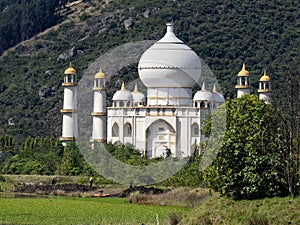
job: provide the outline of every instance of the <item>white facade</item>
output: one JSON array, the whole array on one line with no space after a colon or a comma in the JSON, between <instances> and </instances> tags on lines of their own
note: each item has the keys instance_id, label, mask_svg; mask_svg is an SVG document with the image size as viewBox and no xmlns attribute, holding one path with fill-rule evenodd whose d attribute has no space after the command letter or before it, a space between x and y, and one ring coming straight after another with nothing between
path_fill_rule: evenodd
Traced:
<instances>
[{"instance_id":1,"label":"white facade","mask_svg":"<svg viewBox=\"0 0 300 225\"><path fill-rule=\"evenodd\" d=\"M201 73L201 63L200 59L195 52L175 36L173 24L167 24L167 31L164 37L148 49L142 56L139 62L138 69L140 78L147 88L147 103L145 96L136 88L133 92L127 91L123 82L121 89L114 94L112 106L107 108L107 141L112 143L131 144L144 153L149 157L156 157L165 156L168 148L171 152L173 157L183 157L192 155L200 141L206 138L200 134L203 119L216 107L224 101L223 96L216 91L213 93L203 89L197 92L196 99L192 97L192 88L199 80Z\"/></svg>"},{"instance_id":2,"label":"white facade","mask_svg":"<svg viewBox=\"0 0 300 225\"><path fill-rule=\"evenodd\" d=\"M192 96L192 88L199 80L201 73L201 61L195 52L175 36L173 24L169 23L164 37L153 45L142 55L138 65L138 71L141 80L147 88L147 97L139 91L136 84L134 91L127 90L124 83L114 95L111 107L106 107L106 95L105 76L101 70L95 75L93 88L94 94L93 117L92 136L90 141L103 143L108 142L123 144L131 144L149 157L165 157L168 149L174 157L180 157L191 156L201 141L205 141L206 137L202 135L200 131L204 120L208 114L215 110L219 105L225 102L223 95L217 91L215 85L212 91L207 90L204 82L201 89ZM77 136L77 81L75 69L71 66L64 72L64 100L62 112L63 114L62 135L61 139L64 145L70 141L74 141ZM239 98L246 94L250 94L251 88L249 79L250 75L244 64L237 76L237 97ZM265 72L259 82L259 98L269 103L271 99L271 79Z\"/></svg>"}]
</instances>

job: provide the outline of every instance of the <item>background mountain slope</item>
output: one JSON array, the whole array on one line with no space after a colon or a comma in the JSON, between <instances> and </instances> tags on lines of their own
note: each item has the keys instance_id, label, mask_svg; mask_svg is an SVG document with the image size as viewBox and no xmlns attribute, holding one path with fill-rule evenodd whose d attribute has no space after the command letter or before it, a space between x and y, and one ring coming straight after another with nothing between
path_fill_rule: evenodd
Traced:
<instances>
[{"instance_id":1,"label":"background mountain slope","mask_svg":"<svg viewBox=\"0 0 300 225\"><path fill-rule=\"evenodd\" d=\"M300 2L295 0L288 1L280 0L252 0L244 1L240 0L226 1L214 0L154 0L150 1L132 0L114 0L107 2L93 0L75 2L66 9L64 20L57 25L3 53L0 59L0 135L5 133L16 136L21 140L28 136L60 136L62 117L60 111L62 107L63 91L61 84L63 80L63 72L68 66L69 62L72 62L80 77L91 63L106 52L114 47L130 42L145 40L158 40L165 34L165 22L174 21L177 36L191 47L210 67L217 77L226 97L230 98L235 96L236 75L244 61L252 76L251 81L255 92L258 85L258 79L266 68L273 81L274 96L284 99L284 83L287 73L295 69L290 65L299 63L300 23ZM115 77L110 83L111 87L119 88L119 78L123 76L137 76L136 65L133 65L118 72Z\"/></svg>"}]
</instances>

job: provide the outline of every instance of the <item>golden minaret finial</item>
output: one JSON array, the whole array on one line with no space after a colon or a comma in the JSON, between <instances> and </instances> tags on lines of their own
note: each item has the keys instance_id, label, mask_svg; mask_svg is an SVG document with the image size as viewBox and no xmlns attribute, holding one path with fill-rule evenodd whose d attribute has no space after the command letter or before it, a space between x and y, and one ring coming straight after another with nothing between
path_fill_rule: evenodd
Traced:
<instances>
[{"instance_id":1,"label":"golden minaret finial","mask_svg":"<svg viewBox=\"0 0 300 225\"><path fill-rule=\"evenodd\" d=\"M246 70L246 67L244 62L242 68L243 71Z\"/></svg>"},{"instance_id":2,"label":"golden minaret finial","mask_svg":"<svg viewBox=\"0 0 300 225\"><path fill-rule=\"evenodd\" d=\"M214 83L213 88L213 92L217 92L216 83Z\"/></svg>"},{"instance_id":3,"label":"golden minaret finial","mask_svg":"<svg viewBox=\"0 0 300 225\"><path fill-rule=\"evenodd\" d=\"M126 83L122 82L121 91L127 90L125 88L125 84Z\"/></svg>"},{"instance_id":4,"label":"golden minaret finial","mask_svg":"<svg viewBox=\"0 0 300 225\"><path fill-rule=\"evenodd\" d=\"M135 93L139 92L137 84L135 84L135 87L133 92Z\"/></svg>"}]
</instances>

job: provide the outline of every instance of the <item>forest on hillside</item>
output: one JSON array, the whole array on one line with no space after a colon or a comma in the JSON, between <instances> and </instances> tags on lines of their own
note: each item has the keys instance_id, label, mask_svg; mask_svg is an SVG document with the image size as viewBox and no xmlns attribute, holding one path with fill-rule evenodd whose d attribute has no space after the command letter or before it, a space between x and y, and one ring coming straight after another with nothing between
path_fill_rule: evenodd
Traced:
<instances>
[{"instance_id":1,"label":"forest on hillside","mask_svg":"<svg viewBox=\"0 0 300 225\"><path fill-rule=\"evenodd\" d=\"M67 0L53 0L49 1L41 0L0 0L0 18L1 22L0 27L0 54L5 50L10 47L14 46L20 42L32 37L36 34L56 24L61 19L60 10L64 9L69 1Z\"/></svg>"},{"instance_id":2,"label":"forest on hillside","mask_svg":"<svg viewBox=\"0 0 300 225\"><path fill-rule=\"evenodd\" d=\"M266 68L272 80L274 106L286 110L287 87L288 75L298 73L300 33L300 2L295 0L288 1L280 0L271 1L263 0L258 1L254 0L248 1L236 0L232 1L210 0L153 0L149 1L135 0L113 0L107 4L99 0L92 0L83 2L69 8L69 15L61 17L57 12L57 6L52 5L53 18L49 17L49 25L59 21L57 26L40 35L36 36L26 43L22 42L13 49L4 53L0 58L0 135L8 135L13 136L22 143L28 136L37 137L60 136L62 117L60 113L63 97L63 91L61 84L63 79L62 74L71 61L76 70L80 79L84 75L89 66L97 59L113 48L128 43L145 40L158 40L165 34L165 22L174 21L176 35L193 49L208 65L215 75L226 98L234 98L236 94L235 86L236 82L236 76L244 62L251 75L251 83L254 94L258 86L258 81ZM136 63L122 69L114 74L109 74L112 78L109 83L111 93L120 88L120 82L138 78ZM36 4L41 1L23 1L0 1L5 2ZM24 17L36 18L34 12L24 10ZM2 9L1 13L6 13L5 4L1 4ZM109 68L114 65L106 65L105 73L109 73ZM16 12L10 7L11 12L16 14L20 8L16 6ZM41 24L37 23L40 27L35 30L43 29ZM25 39L27 30L23 30ZM8 37L0 35L0 39ZM129 21L129 27L124 26Z\"/></svg>"}]
</instances>

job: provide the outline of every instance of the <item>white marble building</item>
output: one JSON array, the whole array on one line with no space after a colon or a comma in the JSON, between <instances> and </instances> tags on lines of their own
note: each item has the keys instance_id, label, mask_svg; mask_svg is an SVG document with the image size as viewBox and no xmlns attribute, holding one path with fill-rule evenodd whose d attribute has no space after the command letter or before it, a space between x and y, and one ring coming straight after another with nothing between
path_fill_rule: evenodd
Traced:
<instances>
[{"instance_id":1,"label":"white marble building","mask_svg":"<svg viewBox=\"0 0 300 225\"><path fill-rule=\"evenodd\" d=\"M165 156L168 148L174 157L183 157L192 155L200 141L205 141L205 137L200 132L203 121L207 115L225 101L223 95L218 92L215 85L212 91L207 90L204 82L201 89L192 96L192 87L199 82L201 74L201 60L193 50L176 37L173 24L168 22L166 35L152 46L141 56L138 66L139 77L147 88L147 96L138 90L137 84L134 90L127 90L124 83L118 91L114 93L111 106L106 108L106 79L104 74L101 70L95 75L93 88L94 97L92 137L90 141L103 143L108 142L124 144L131 144L149 157L156 157ZM76 72L71 66L65 72L65 81L63 85L65 90L64 107L62 111L63 115L63 128L61 140L65 142L76 139L77 131L77 116L75 112L76 106ZM251 89L249 79L250 75L244 66L237 76L237 96L240 97L244 94L250 94ZM260 81L259 88L260 98L269 103L271 89L270 78L265 72Z\"/></svg>"},{"instance_id":2,"label":"white marble building","mask_svg":"<svg viewBox=\"0 0 300 225\"><path fill-rule=\"evenodd\" d=\"M200 59L194 51L175 36L173 24L168 23L166 35L143 53L138 66L139 77L147 88L147 97L139 91L137 85L133 91L127 90L123 82L121 89L116 92L113 97L112 106L107 108L107 138L97 135L103 127L93 127L100 130L97 132L93 132L92 140L101 142L105 140L113 143L118 142L124 144L132 144L138 149L144 152L150 157L157 157L166 155L166 149L169 149L174 157L182 157L191 155L202 138L200 132L202 121L211 110L224 102L223 96L215 90L211 92L205 89L205 85L203 85L202 90L198 91L193 98L192 93L192 88L199 80L201 73L201 63Z\"/></svg>"}]
</instances>

